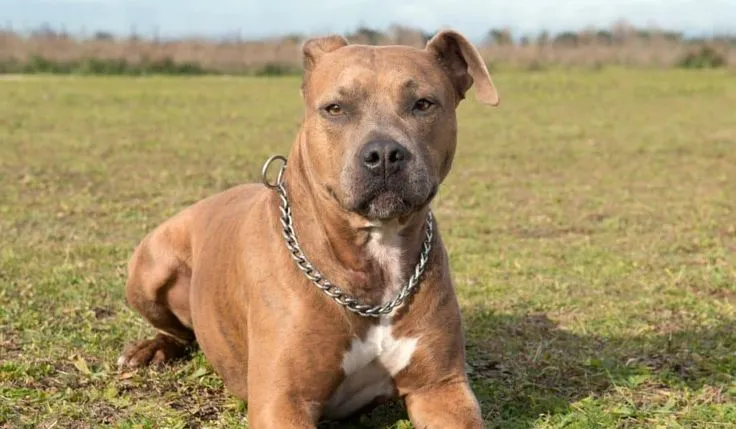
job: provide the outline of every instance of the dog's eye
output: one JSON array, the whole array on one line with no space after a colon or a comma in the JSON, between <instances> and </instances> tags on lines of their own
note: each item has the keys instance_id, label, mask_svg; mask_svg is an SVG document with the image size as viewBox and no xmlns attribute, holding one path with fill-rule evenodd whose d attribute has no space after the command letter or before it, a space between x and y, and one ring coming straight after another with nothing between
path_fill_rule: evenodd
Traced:
<instances>
[{"instance_id":1,"label":"dog's eye","mask_svg":"<svg viewBox=\"0 0 736 429\"><path fill-rule=\"evenodd\" d=\"M429 100L425 99L420 99L415 102L415 103L413 107L413 110L419 112L426 112L430 110L434 105L434 103Z\"/></svg>"},{"instance_id":2,"label":"dog's eye","mask_svg":"<svg viewBox=\"0 0 736 429\"><path fill-rule=\"evenodd\" d=\"M334 116L338 116L342 115L343 111L342 107L340 105L336 104L330 104L326 106L325 105L324 109L329 115Z\"/></svg>"}]
</instances>

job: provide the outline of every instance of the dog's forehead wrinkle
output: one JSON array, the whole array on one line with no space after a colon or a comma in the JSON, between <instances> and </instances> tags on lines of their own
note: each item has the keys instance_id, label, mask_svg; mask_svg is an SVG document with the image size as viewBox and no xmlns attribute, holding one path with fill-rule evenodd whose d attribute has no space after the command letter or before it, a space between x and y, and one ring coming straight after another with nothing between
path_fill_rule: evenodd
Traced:
<instances>
[{"instance_id":1,"label":"dog's forehead wrinkle","mask_svg":"<svg viewBox=\"0 0 736 429\"><path fill-rule=\"evenodd\" d=\"M354 67L350 67L342 71L330 84L333 85L332 89L324 91L320 98L337 101L342 100L365 100L370 98L372 92L371 89L376 86L376 77L374 71L366 67L358 66Z\"/></svg>"},{"instance_id":2,"label":"dog's forehead wrinkle","mask_svg":"<svg viewBox=\"0 0 736 429\"><path fill-rule=\"evenodd\" d=\"M346 52L344 60L345 66L338 75L337 82L342 82L346 78L350 79L357 78L365 84L369 76L380 77L379 81L400 87L417 88L424 83L435 85L437 81L432 77L438 73L435 67L422 56L410 51L398 50L381 51L379 46L366 49L361 48Z\"/></svg>"},{"instance_id":3,"label":"dog's forehead wrinkle","mask_svg":"<svg viewBox=\"0 0 736 429\"><path fill-rule=\"evenodd\" d=\"M343 59L345 66L337 74L327 68L320 79L318 95L318 105L337 101L361 104L361 110L370 112L374 115L383 116L398 109L402 109L415 98L426 97L441 99L442 95L437 91L442 85L442 78L437 76L437 71L423 63L419 58L398 56L395 53L380 55L373 49L360 48L348 53ZM387 105L394 107L386 111Z\"/></svg>"}]
</instances>

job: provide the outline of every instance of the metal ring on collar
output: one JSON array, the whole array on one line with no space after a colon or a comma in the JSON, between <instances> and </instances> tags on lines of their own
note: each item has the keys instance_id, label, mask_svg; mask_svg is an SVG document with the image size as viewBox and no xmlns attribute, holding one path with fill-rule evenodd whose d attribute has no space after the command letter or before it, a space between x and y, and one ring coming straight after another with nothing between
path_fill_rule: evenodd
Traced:
<instances>
[{"instance_id":1,"label":"metal ring on collar","mask_svg":"<svg viewBox=\"0 0 736 429\"><path fill-rule=\"evenodd\" d=\"M262 168L262 183L266 186L273 189L277 189L283 182L283 175L287 164L287 160L284 156L278 155L273 155L267 159ZM268 178L268 172L270 165L276 160L282 161L282 166L280 167L276 181L276 183L271 183Z\"/></svg>"}]
</instances>

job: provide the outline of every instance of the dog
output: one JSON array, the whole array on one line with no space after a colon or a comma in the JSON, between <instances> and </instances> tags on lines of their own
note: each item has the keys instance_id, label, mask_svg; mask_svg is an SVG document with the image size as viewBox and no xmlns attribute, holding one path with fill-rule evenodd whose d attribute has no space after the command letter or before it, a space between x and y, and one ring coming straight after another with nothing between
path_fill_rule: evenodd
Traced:
<instances>
[{"instance_id":1,"label":"dog","mask_svg":"<svg viewBox=\"0 0 736 429\"><path fill-rule=\"evenodd\" d=\"M466 376L463 326L446 253L429 204L450 171L456 149L457 131L456 108L473 84L478 101L495 107L500 101L484 61L474 46L459 32L444 29L422 47L354 45L335 35L310 39L302 45L304 73L301 89L305 115L288 157L270 160L281 163L277 179L268 179L268 164L264 168L264 184L243 184L208 197L174 215L145 236L129 260L126 302L160 332L154 338L127 346L117 364L130 368L162 363L181 356L196 343L232 393L248 403L248 421L251 428L314 428L321 419L345 419L392 398L402 398L415 428L481 428L483 424L479 405Z\"/></svg>"}]
</instances>

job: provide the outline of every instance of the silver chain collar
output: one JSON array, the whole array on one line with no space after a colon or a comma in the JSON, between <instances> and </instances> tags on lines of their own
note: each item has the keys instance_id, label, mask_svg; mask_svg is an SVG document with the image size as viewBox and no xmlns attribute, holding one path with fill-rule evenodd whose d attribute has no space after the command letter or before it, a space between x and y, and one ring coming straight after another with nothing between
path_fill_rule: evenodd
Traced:
<instances>
[{"instance_id":1,"label":"silver chain collar","mask_svg":"<svg viewBox=\"0 0 736 429\"><path fill-rule=\"evenodd\" d=\"M304 254L299 244L294 230L291 210L288 200L283 178L287 161L284 156L276 155L269 158L265 163L262 169L262 182L268 187L275 190L281 198L280 219L283 228L282 235L285 240L285 244L297 266L314 285L332 299L352 312L365 317L378 317L389 314L396 308L403 304L416 290L429 258L433 237L433 216L431 211L427 213L425 238L422 246L419 260L411 276L408 281L391 300L380 305L374 306L360 303L355 297L344 292L324 277L311 263ZM280 160L282 164L275 184L269 182L267 175L269 166L276 160Z\"/></svg>"}]
</instances>

